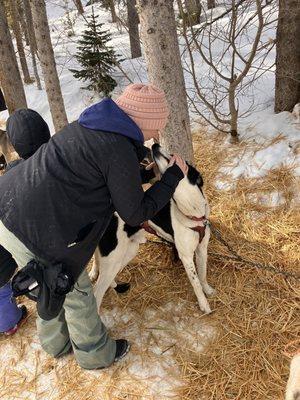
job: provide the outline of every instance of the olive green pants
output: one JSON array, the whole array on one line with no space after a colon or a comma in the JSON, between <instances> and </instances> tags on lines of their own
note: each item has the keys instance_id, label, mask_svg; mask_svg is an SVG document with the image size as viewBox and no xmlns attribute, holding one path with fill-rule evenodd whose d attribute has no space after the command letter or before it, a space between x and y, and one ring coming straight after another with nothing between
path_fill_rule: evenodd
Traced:
<instances>
[{"instance_id":1,"label":"olive green pants","mask_svg":"<svg viewBox=\"0 0 300 400\"><path fill-rule=\"evenodd\" d=\"M116 349L116 342L109 337L105 326L102 322L97 312L96 302L90 280L85 270L80 276L75 285L75 289L67 295L62 309L57 317L49 321L45 321L38 317L37 320L37 329L42 348L49 354L55 357L62 355L70 351L71 346L78 363L82 368L89 369L101 368L106 367L113 363ZM9 231L0 220L0 244L10 252L16 261L19 267L23 267L33 258L37 259L12 232Z\"/></svg>"}]
</instances>

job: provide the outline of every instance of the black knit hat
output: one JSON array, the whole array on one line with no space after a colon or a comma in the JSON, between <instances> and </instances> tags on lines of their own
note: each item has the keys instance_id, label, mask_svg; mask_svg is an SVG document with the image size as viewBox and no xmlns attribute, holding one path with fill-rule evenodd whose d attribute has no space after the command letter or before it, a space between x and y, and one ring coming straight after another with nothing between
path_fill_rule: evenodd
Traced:
<instances>
[{"instance_id":1,"label":"black knit hat","mask_svg":"<svg viewBox=\"0 0 300 400\"><path fill-rule=\"evenodd\" d=\"M36 111L29 109L18 109L8 118L7 125L7 134L12 145L21 158L26 159L33 155L41 145L48 142L50 138L50 133L48 125L40 115Z\"/></svg>"}]
</instances>

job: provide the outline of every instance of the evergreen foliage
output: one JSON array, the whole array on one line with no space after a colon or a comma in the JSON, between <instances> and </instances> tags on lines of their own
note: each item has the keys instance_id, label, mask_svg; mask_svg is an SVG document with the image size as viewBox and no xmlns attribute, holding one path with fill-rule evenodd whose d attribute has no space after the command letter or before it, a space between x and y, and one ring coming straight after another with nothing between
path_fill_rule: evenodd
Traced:
<instances>
[{"instance_id":1,"label":"evergreen foliage","mask_svg":"<svg viewBox=\"0 0 300 400\"><path fill-rule=\"evenodd\" d=\"M69 69L77 79L89 82L87 89L93 90L98 93L108 96L118 83L110 76L113 68L119 61L114 49L106 44L111 40L111 36L108 31L102 29L103 24L97 22L98 16L94 14L94 9L92 15L87 18L87 27L78 43L78 50L75 57L82 67L82 70Z\"/></svg>"}]
</instances>

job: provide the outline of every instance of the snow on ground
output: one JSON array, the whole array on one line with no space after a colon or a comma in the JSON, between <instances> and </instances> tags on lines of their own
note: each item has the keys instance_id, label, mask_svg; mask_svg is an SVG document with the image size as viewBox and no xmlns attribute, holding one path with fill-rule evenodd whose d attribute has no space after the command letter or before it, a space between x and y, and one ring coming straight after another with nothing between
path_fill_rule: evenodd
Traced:
<instances>
[{"instance_id":1,"label":"snow on ground","mask_svg":"<svg viewBox=\"0 0 300 400\"><path fill-rule=\"evenodd\" d=\"M105 399L118 398L118 394L128 393L128 382L131 382L132 393L138 393L138 399L161 399L174 398L174 391L182 385L181 372L173 357L177 346L185 346L199 353L213 333L213 329L208 326L199 316L201 311L196 312L192 318L184 317L184 311L186 306L184 300L178 303L170 302L157 309L148 308L143 316L143 320L134 310L125 311L117 307L102 310L101 317L107 328L113 332L116 327L122 325L122 333L132 344L132 348L126 358L108 369L95 371L85 371L78 368L72 354L55 360L48 356L41 348L33 323L34 315L31 314L31 321L22 327L21 356L20 360L20 347L15 342L6 339L5 350L0 352L0 362L6 370L13 384L18 378L22 383L22 389L18 388L18 398L46 400L57 399L64 383L67 387L76 376L87 384L92 381L93 398ZM166 322L161 316L171 311L173 315L173 322ZM15 393L5 394L5 400L15 399ZM114 396L109 395L109 391L112 386L115 387ZM117 381L115 380L116 374L119 374ZM81 386L79 393L83 394ZM74 397L78 393L74 390Z\"/></svg>"},{"instance_id":2,"label":"snow on ground","mask_svg":"<svg viewBox=\"0 0 300 400\"><path fill-rule=\"evenodd\" d=\"M274 95L274 67L256 81L249 89L249 96L241 96L241 113L251 107L254 110L239 121L239 131L242 140L254 141L261 144L263 148L253 154L253 151L245 152L227 172L231 172L233 179L242 175L251 176L262 176L269 170L283 165L295 166L295 174L300 174L298 150L300 127L290 113L284 112L276 115L273 111ZM85 84L75 79L69 69L78 66L74 56L76 52L76 42L85 28L85 19L78 15L73 3L69 0L47 0L47 7L52 39L64 100L69 121L75 120L86 107L99 100L98 96L83 88ZM110 14L102 9L97 3L93 7L100 21L104 23L104 28L109 30L112 36L111 44L124 60L121 65L127 76L126 78L120 70L115 71L114 76L119 84L113 93L114 99L130 81L137 82L147 82L146 65L143 58L131 60L128 34L122 26L110 23ZM40 112L49 124L53 134L54 130L45 90L38 91L34 85L27 85L25 89L28 102L28 106ZM200 59L196 58L197 72L205 80L207 68ZM69 31L65 9L67 3L69 11L69 17L74 23L74 36L67 36ZM269 54L265 62L265 67L271 66L275 58L275 48ZM198 127L199 120L194 111L190 110L194 129ZM264 40L275 37L275 23L273 28L265 33ZM192 89L191 76L185 71L186 83L189 93ZM221 51L221 44L215 43L213 51L216 57ZM216 16L223 12L225 8L219 7L214 11ZM86 8L85 18L92 12L92 5ZM270 142L280 135L284 139L274 143ZM7 118L7 112L0 113L0 119ZM224 17L221 21L225 26L228 22L228 17ZM206 113L205 106L200 104L202 111ZM250 106L255 98L255 107ZM184 44L182 39L180 43L182 50ZM263 146L268 140L269 146Z\"/></svg>"}]
</instances>

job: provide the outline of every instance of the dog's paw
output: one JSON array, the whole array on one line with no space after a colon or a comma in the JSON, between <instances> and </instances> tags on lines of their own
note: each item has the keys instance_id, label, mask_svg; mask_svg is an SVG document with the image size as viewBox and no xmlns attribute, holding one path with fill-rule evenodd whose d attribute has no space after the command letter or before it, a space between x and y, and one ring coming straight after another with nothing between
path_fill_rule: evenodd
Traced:
<instances>
[{"instance_id":1,"label":"dog's paw","mask_svg":"<svg viewBox=\"0 0 300 400\"><path fill-rule=\"evenodd\" d=\"M204 285L203 288L204 293L208 296L210 296L210 297L215 295L217 291L214 288L207 284L208 285Z\"/></svg>"},{"instance_id":2,"label":"dog's paw","mask_svg":"<svg viewBox=\"0 0 300 400\"><path fill-rule=\"evenodd\" d=\"M205 298L205 301L203 301L199 302L199 304L201 311L205 313L206 314L210 314L212 311L209 304L206 300Z\"/></svg>"},{"instance_id":3,"label":"dog's paw","mask_svg":"<svg viewBox=\"0 0 300 400\"><path fill-rule=\"evenodd\" d=\"M207 315L212 313L212 311L210 307L210 306L206 307L199 307L202 309L200 310L204 312L203 313L207 314Z\"/></svg>"}]
</instances>

